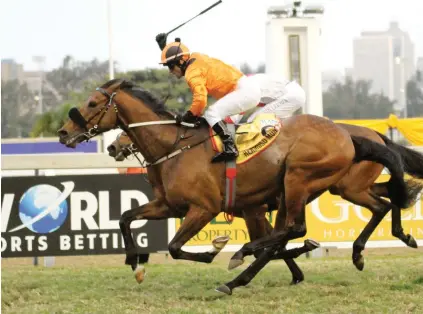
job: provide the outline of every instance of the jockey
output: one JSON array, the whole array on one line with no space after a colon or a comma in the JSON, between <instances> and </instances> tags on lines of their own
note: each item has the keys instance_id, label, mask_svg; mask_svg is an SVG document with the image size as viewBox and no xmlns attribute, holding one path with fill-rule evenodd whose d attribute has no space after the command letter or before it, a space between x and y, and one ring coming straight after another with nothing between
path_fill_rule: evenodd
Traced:
<instances>
[{"instance_id":1,"label":"jockey","mask_svg":"<svg viewBox=\"0 0 423 314\"><path fill-rule=\"evenodd\" d=\"M247 119L249 123L260 113L274 113L280 118L286 118L305 105L305 93L301 86L295 82L291 82L283 78L273 78L266 74L258 74L246 76L237 69L221 61L199 53L191 53L188 48L177 39L173 42L166 45L166 34L156 35L156 40L162 52L160 64L168 66L170 72L179 78L184 76L193 94L193 101L191 107L184 115L177 118L179 122L193 123L201 116L207 104L207 94L218 100L204 111L204 117L216 133L221 137L224 144L224 151L213 158L212 162L235 159L238 155L238 151L224 121L230 116L229 122L238 123L241 119L244 112L259 105L258 109Z\"/></svg>"},{"instance_id":2,"label":"jockey","mask_svg":"<svg viewBox=\"0 0 423 314\"><path fill-rule=\"evenodd\" d=\"M184 76L193 94L193 99L192 104L188 111L176 120L190 123L194 122L202 115L207 103L207 96L209 95L218 100L204 111L204 117L213 129L222 139L224 146L224 151L213 157L212 162L219 162L225 160L234 160L238 155L238 151L224 121L225 117L242 112L254 107L259 103L261 96L261 91L259 86L256 81L246 76L236 68L219 60L200 53L191 53L188 48L177 39L173 42L166 45L166 34L158 34L156 39L162 51L160 64L167 66L170 72L179 78Z\"/></svg>"}]
</instances>

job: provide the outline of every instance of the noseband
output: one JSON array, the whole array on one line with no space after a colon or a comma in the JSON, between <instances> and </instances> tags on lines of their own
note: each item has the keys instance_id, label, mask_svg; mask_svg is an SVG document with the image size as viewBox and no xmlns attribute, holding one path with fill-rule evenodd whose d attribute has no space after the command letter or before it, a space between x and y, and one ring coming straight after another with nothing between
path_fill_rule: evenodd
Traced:
<instances>
[{"instance_id":1,"label":"noseband","mask_svg":"<svg viewBox=\"0 0 423 314\"><path fill-rule=\"evenodd\" d=\"M80 135L85 137L87 141L91 138L95 137L95 136L100 134L109 130L105 128L100 128L99 125L105 115L109 109L112 105L117 116L118 112L118 109L116 104L113 100L116 95L116 91L110 94L102 88L98 87L95 89L101 93L108 99L105 105L100 108L88 121L82 116L79 110L75 107L71 108L69 112L69 117L73 122L86 131ZM100 116L96 124L92 128L88 129L87 126L93 119L100 115Z\"/></svg>"},{"instance_id":2,"label":"noseband","mask_svg":"<svg viewBox=\"0 0 423 314\"><path fill-rule=\"evenodd\" d=\"M132 143L126 146L127 147L122 147L119 142L120 138L124 132L117 134L116 142L118 146L119 150L125 154L128 154L128 156L132 154L134 155L139 152L137 147L136 147L134 143Z\"/></svg>"}]
</instances>

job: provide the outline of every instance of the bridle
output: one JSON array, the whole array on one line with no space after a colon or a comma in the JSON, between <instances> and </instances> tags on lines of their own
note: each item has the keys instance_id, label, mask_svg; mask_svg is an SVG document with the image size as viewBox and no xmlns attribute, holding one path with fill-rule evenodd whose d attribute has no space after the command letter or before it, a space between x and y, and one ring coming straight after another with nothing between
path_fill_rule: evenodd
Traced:
<instances>
[{"instance_id":1,"label":"bridle","mask_svg":"<svg viewBox=\"0 0 423 314\"><path fill-rule=\"evenodd\" d=\"M123 157L129 159L129 156L134 156L139 162L142 167L146 166L145 165L145 161L141 161L137 154L139 153L139 151L137 147L136 147L134 143L129 144L125 146L122 146L119 141L124 132L122 132L118 134L116 138L116 145L119 151L121 151L116 156L123 155Z\"/></svg>"},{"instance_id":2,"label":"bridle","mask_svg":"<svg viewBox=\"0 0 423 314\"><path fill-rule=\"evenodd\" d=\"M108 99L105 105L104 105L91 117L87 121L76 107L71 108L69 112L69 117L73 122L86 131L86 132L79 134L70 140L74 140L82 135L86 141L102 133L110 130L110 128L100 128L99 126L106 113L112 106L116 114L116 124L114 128L121 128L125 131L128 132L130 128L152 125L177 124L177 120L165 120L134 123L125 126L120 119L117 105L114 99L116 92L110 94L104 89L100 87L95 88ZM139 162L145 167L152 166L163 162L172 158L185 151L203 143L215 135L208 136L196 144L184 146L176 150L177 147L181 140L187 139L193 136L186 136L187 129L184 129L183 134L180 134L182 128L178 128L178 130L175 141L171 148L170 152L150 162ZM96 124L92 128L88 129L87 126L96 116L100 116ZM181 125L187 127L194 128L198 125L196 124L182 122ZM133 144L132 144L134 148L137 147Z\"/></svg>"},{"instance_id":3,"label":"bridle","mask_svg":"<svg viewBox=\"0 0 423 314\"><path fill-rule=\"evenodd\" d=\"M116 123L115 127L119 127L119 120L117 104L113 100L116 95L116 91L110 94L104 89L100 87L96 87L96 91L98 91L102 94L108 99L106 103L91 117L87 121L81 114L79 110L75 107L71 108L69 112L69 118L80 127L87 131L77 136L84 136L87 141L92 138L100 134L109 130L105 128L100 128L99 126L102 120L107 112L112 106L117 116ZM91 121L100 115L100 116L96 124L94 124L92 128L88 129L87 126Z\"/></svg>"}]
</instances>

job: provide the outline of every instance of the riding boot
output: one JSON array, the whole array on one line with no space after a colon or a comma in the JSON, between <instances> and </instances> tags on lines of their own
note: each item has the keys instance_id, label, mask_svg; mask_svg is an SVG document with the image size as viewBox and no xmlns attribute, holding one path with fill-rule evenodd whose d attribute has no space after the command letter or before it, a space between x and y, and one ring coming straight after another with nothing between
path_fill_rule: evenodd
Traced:
<instances>
[{"instance_id":1,"label":"riding boot","mask_svg":"<svg viewBox=\"0 0 423 314\"><path fill-rule=\"evenodd\" d=\"M222 121L219 122L212 126L213 130L219 135L222 140L224 145L224 149L223 152L219 153L212 158L213 163L222 161L233 160L238 156L238 151L235 144L233 139L228 130L226 124Z\"/></svg>"}]
</instances>

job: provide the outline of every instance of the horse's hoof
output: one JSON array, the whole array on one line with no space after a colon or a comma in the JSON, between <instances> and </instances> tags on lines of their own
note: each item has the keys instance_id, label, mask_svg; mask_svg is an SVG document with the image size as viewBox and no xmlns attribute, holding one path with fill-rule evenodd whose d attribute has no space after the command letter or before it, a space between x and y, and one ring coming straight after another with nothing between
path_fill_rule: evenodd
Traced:
<instances>
[{"instance_id":1,"label":"horse's hoof","mask_svg":"<svg viewBox=\"0 0 423 314\"><path fill-rule=\"evenodd\" d=\"M413 236L409 235L407 235L408 240L406 244L408 246L412 248L418 248L417 242L416 241Z\"/></svg>"},{"instance_id":2,"label":"horse's hoof","mask_svg":"<svg viewBox=\"0 0 423 314\"><path fill-rule=\"evenodd\" d=\"M134 274L135 278L139 285L140 284L144 281L144 279L146 274L145 267L142 265L138 265L134 272Z\"/></svg>"},{"instance_id":3,"label":"horse's hoof","mask_svg":"<svg viewBox=\"0 0 423 314\"><path fill-rule=\"evenodd\" d=\"M222 293L224 293L228 295L232 295L232 290L226 285L224 284L215 289L215 291Z\"/></svg>"},{"instance_id":4,"label":"horse's hoof","mask_svg":"<svg viewBox=\"0 0 423 314\"><path fill-rule=\"evenodd\" d=\"M217 236L212 242L213 247L217 250L219 251L223 249L230 239L230 237L228 236Z\"/></svg>"},{"instance_id":5,"label":"horse's hoof","mask_svg":"<svg viewBox=\"0 0 423 314\"><path fill-rule=\"evenodd\" d=\"M310 251L314 250L315 249L320 247L320 244L317 242L311 239L306 239L304 242L305 247Z\"/></svg>"},{"instance_id":6,"label":"horse's hoof","mask_svg":"<svg viewBox=\"0 0 423 314\"><path fill-rule=\"evenodd\" d=\"M300 283L305 279L303 278L299 279L297 278L293 278L291 282L290 281L290 285L296 285Z\"/></svg>"},{"instance_id":7,"label":"horse's hoof","mask_svg":"<svg viewBox=\"0 0 423 314\"><path fill-rule=\"evenodd\" d=\"M364 257L360 254L358 258L353 260L353 262L357 269L361 271L364 269Z\"/></svg>"},{"instance_id":8,"label":"horse's hoof","mask_svg":"<svg viewBox=\"0 0 423 314\"><path fill-rule=\"evenodd\" d=\"M228 270L231 270L238 267L244 263L244 259L231 259L228 266Z\"/></svg>"}]
</instances>

